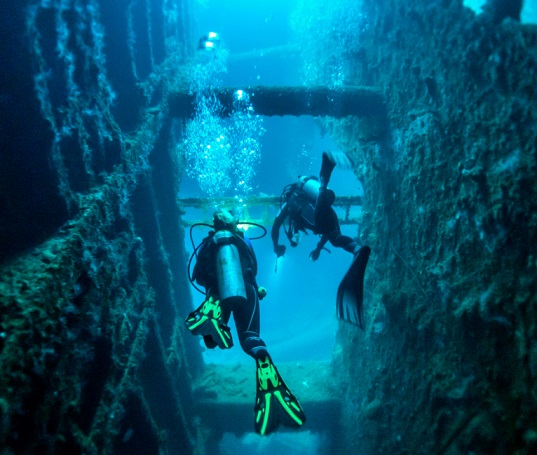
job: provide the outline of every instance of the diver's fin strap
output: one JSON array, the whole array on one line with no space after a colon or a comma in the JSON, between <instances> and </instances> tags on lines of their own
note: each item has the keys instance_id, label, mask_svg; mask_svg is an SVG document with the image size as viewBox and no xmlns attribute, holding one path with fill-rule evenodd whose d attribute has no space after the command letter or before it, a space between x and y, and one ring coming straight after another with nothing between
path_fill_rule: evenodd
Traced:
<instances>
[{"instance_id":1,"label":"diver's fin strap","mask_svg":"<svg viewBox=\"0 0 537 455\"><path fill-rule=\"evenodd\" d=\"M218 347L222 349L227 349L233 347L233 341L229 327L222 322L222 312L219 300L215 300L210 296L200 307L189 315L185 320L185 324L192 334L211 337Z\"/></svg>"},{"instance_id":2,"label":"diver's fin strap","mask_svg":"<svg viewBox=\"0 0 537 455\"><path fill-rule=\"evenodd\" d=\"M258 383L255 408L255 430L258 434L263 435L269 434L273 431L281 424L288 427L301 427L305 422L305 416L298 401L286 386L269 357L257 360L257 377Z\"/></svg>"}]
</instances>

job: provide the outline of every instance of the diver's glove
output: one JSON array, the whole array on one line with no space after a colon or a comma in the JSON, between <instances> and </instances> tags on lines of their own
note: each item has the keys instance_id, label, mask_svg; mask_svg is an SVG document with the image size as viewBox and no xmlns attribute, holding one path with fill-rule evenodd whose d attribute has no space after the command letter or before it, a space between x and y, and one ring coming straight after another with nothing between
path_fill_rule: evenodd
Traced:
<instances>
[{"instance_id":1,"label":"diver's glove","mask_svg":"<svg viewBox=\"0 0 537 455\"><path fill-rule=\"evenodd\" d=\"M317 248L311 252L309 258L313 261L317 261L317 260L319 257L322 250L322 248Z\"/></svg>"},{"instance_id":2,"label":"diver's glove","mask_svg":"<svg viewBox=\"0 0 537 455\"><path fill-rule=\"evenodd\" d=\"M310 258L312 261L316 261L319 257L322 250L324 250L328 252L328 253L332 253L331 252L329 249L322 247L318 247L310 253Z\"/></svg>"},{"instance_id":3,"label":"diver's glove","mask_svg":"<svg viewBox=\"0 0 537 455\"><path fill-rule=\"evenodd\" d=\"M278 258L283 256L284 255L286 251L286 247L283 245L277 245L274 247L274 251Z\"/></svg>"},{"instance_id":4,"label":"diver's glove","mask_svg":"<svg viewBox=\"0 0 537 455\"><path fill-rule=\"evenodd\" d=\"M267 293L267 289L265 287L261 286L259 288L258 286L257 292L259 300L262 300L265 296L266 298Z\"/></svg>"}]
</instances>

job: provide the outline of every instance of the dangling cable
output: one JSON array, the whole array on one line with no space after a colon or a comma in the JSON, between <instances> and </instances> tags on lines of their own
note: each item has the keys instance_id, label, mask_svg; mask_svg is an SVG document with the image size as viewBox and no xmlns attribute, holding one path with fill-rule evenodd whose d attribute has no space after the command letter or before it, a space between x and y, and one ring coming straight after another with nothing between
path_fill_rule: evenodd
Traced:
<instances>
[{"instance_id":1,"label":"dangling cable","mask_svg":"<svg viewBox=\"0 0 537 455\"><path fill-rule=\"evenodd\" d=\"M191 267L192 261L194 257L196 252L194 252L191 256L189 260L188 267L188 277L191 284L198 292L205 295L206 293L196 286L191 275L190 269Z\"/></svg>"},{"instance_id":2,"label":"dangling cable","mask_svg":"<svg viewBox=\"0 0 537 455\"><path fill-rule=\"evenodd\" d=\"M199 249L199 245L197 248L195 245L193 238L192 231L193 233L193 228L199 226L204 226L215 229L214 228L214 226L209 224L203 223L197 223L193 225L192 225L190 229L190 233L189 233L192 246L193 250L197 260L197 250Z\"/></svg>"},{"instance_id":3,"label":"dangling cable","mask_svg":"<svg viewBox=\"0 0 537 455\"><path fill-rule=\"evenodd\" d=\"M287 218L287 228L285 222L283 224L284 231L288 239L291 240L292 236L291 232L292 230L292 225L291 218L289 215Z\"/></svg>"},{"instance_id":4,"label":"dangling cable","mask_svg":"<svg viewBox=\"0 0 537 455\"><path fill-rule=\"evenodd\" d=\"M192 232L194 227L201 226L205 226L210 228L214 228L214 226L209 224L203 223L197 223L192 225L190 229L190 239L194 250L189 260L187 270L189 280L192 286L199 292L204 295L206 293L196 286L193 280L191 272L191 268L192 262L194 257L198 258L197 254L199 250L203 245L203 241L197 246L195 245Z\"/></svg>"},{"instance_id":5,"label":"dangling cable","mask_svg":"<svg viewBox=\"0 0 537 455\"><path fill-rule=\"evenodd\" d=\"M246 225L248 225L257 227L262 229L263 230L263 234L257 237L247 237L251 240L255 240L260 239L266 236L267 234L267 229L263 226L259 224L251 222L244 222L242 221L237 224Z\"/></svg>"},{"instance_id":6,"label":"dangling cable","mask_svg":"<svg viewBox=\"0 0 537 455\"><path fill-rule=\"evenodd\" d=\"M282 210L284 203L283 204L283 199L289 199L289 193L290 193L292 189L296 184L292 183L294 184L289 184L284 187L280 196L280 211ZM283 228L285 233L289 240L291 237L291 219L290 215L287 219L288 226L286 228L285 221L283 224Z\"/></svg>"},{"instance_id":7,"label":"dangling cable","mask_svg":"<svg viewBox=\"0 0 537 455\"><path fill-rule=\"evenodd\" d=\"M288 194L292 186L296 184L289 184L284 187L280 196L280 210L282 209L283 205L283 201L284 197L287 198L287 194Z\"/></svg>"}]
</instances>

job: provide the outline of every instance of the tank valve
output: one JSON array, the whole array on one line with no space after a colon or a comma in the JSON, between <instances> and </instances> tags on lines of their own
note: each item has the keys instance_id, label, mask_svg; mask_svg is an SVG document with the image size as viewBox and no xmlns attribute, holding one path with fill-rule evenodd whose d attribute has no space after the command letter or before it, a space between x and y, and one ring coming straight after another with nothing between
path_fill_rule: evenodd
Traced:
<instances>
[{"instance_id":1,"label":"tank valve","mask_svg":"<svg viewBox=\"0 0 537 455\"><path fill-rule=\"evenodd\" d=\"M261 286L261 287L258 288L258 294L259 300L262 300L267 294L267 290L266 288Z\"/></svg>"}]
</instances>

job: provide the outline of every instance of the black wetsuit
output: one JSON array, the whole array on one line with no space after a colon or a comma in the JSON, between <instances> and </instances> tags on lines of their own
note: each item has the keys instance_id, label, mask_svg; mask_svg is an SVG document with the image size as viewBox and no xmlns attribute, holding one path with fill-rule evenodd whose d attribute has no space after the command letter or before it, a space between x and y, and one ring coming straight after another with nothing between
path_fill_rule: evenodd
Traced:
<instances>
[{"instance_id":1,"label":"black wetsuit","mask_svg":"<svg viewBox=\"0 0 537 455\"><path fill-rule=\"evenodd\" d=\"M286 232L292 246L296 246L296 244L292 239L294 234L300 231L310 230L315 234L322 235L318 245L319 250L323 248L328 240L335 247L343 248L346 251L353 253L357 244L352 238L341 233L338 217L327 197L328 194L326 189L321 189L316 204L312 202L298 184L292 184L287 193L286 202L282 207L274 222L271 233L272 240L275 250L278 244L280 227L284 224L285 220L289 219L289 226Z\"/></svg>"},{"instance_id":2,"label":"black wetsuit","mask_svg":"<svg viewBox=\"0 0 537 455\"><path fill-rule=\"evenodd\" d=\"M227 299L220 301L223 322L227 325L232 312L235 323L240 344L245 353L256 359L267 355L266 345L259 335L260 331L260 313L258 291L258 286L256 281L257 269L257 261L250 240L241 233L234 234L233 244L238 248L247 299ZM219 246L212 241L215 232L211 232L203 241L197 255L197 259L193 274L193 279L206 289L207 298L212 297L216 300L220 300L218 293L218 284L216 270L216 256Z\"/></svg>"}]
</instances>

